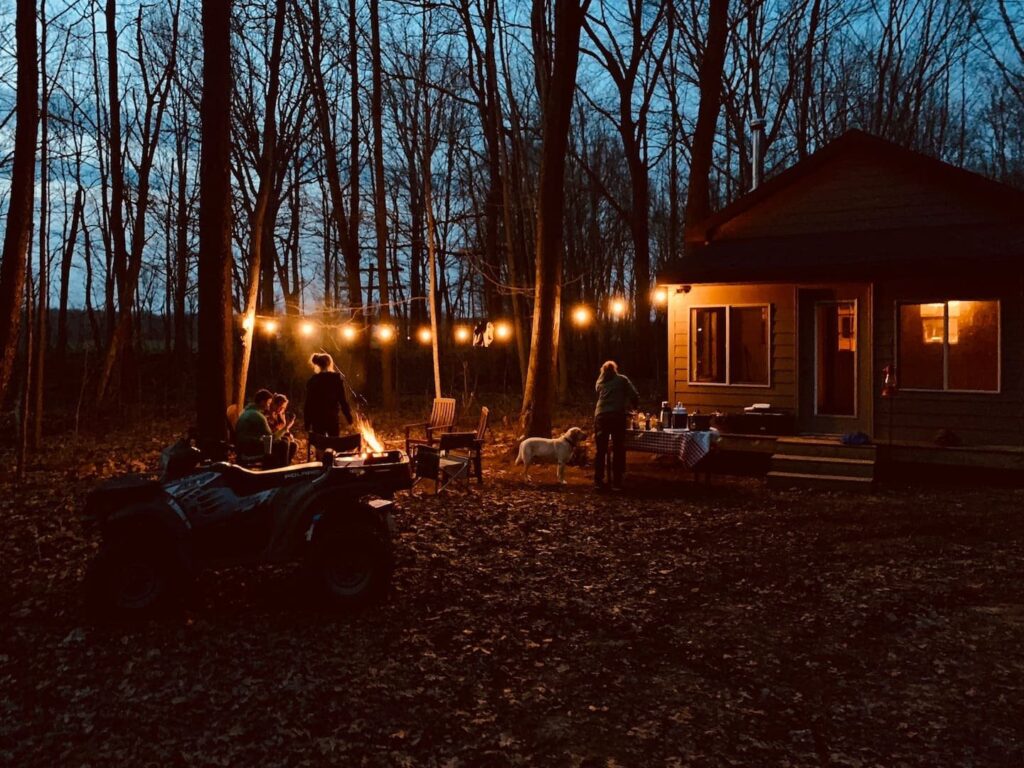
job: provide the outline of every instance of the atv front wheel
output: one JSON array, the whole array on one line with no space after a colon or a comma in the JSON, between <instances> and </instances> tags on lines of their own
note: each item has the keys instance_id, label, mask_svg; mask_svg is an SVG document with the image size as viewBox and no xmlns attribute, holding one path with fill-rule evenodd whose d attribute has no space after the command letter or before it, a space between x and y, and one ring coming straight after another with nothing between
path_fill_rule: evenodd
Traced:
<instances>
[{"instance_id":1,"label":"atv front wheel","mask_svg":"<svg viewBox=\"0 0 1024 768\"><path fill-rule=\"evenodd\" d=\"M334 525L314 535L310 557L311 571L321 590L333 605L346 610L358 610L382 600L389 590L393 567L391 547L386 531L366 519Z\"/></svg>"},{"instance_id":2,"label":"atv front wheel","mask_svg":"<svg viewBox=\"0 0 1024 768\"><path fill-rule=\"evenodd\" d=\"M161 540L154 532L143 529L127 531L103 544L100 551L87 570L85 580L85 594L87 606L95 613L103 615L139 616L154 611L181 589L185 575L176 560L172 544Z\"/></svg>"}]
</instances>

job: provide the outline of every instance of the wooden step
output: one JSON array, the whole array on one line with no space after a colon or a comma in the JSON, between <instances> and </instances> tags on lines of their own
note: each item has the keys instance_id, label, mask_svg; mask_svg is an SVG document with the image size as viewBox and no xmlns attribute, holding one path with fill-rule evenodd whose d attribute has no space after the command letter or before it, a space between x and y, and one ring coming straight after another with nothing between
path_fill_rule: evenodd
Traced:
<instances>
[{"instance_id":1,"label":"wooden step","mask_svg":"<svg viewBox=\"0 0 1024 768\"><path fill-rule=\"evenodd\" d=\"M767 475L769 486L776 488L811 488L823 490L854 490L861 491L868 490L872 487L873 479L869 477L854 477L838 475L802 473L798 472L770 471Z\"/></svg>"},{"instance_id":2,"label":"wooden step","mask_svg":"<svg viewBox=\"0 0 1024 768\"><path fill-rule=\"evenodd\" d=\"M790 439L780 439L776 442L775 455L786 455L810 457L821 457L874 460L876 453L876 446L872 445L860 446L850 446L844 445L836 440L814 439Z\"/></svg>"},{"instance_id":3,"label":"wooden step","mask_svg":"<svg viewBox=\"0 0 1024 768\"><path fill-rule=\"evenodd\" d=\"M771 470L786 473L817 475L834 475L848 477L862 477L873 478L876 464L875 459L812 456L776 454L771 458Z\"/></svg>"}]
</instances>

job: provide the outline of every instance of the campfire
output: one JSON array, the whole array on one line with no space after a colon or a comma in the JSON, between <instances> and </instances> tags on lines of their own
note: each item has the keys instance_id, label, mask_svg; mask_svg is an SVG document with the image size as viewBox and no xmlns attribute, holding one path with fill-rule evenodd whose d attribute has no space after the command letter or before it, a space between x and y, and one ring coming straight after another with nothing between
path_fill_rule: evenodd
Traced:
<instances>
[{"instance_id":1,"label":"campfire","mask_svg":"<svg viewBox=\"0 0 1024 768\"><path fill-rule=\"evenodd\" d=\"M374 453L381 453L385 451L383 444L377 436L370 422L360 414L356 412L354 421L354 425L359 432L362 438L365 447Z\"/></svg>"}]
</instances>

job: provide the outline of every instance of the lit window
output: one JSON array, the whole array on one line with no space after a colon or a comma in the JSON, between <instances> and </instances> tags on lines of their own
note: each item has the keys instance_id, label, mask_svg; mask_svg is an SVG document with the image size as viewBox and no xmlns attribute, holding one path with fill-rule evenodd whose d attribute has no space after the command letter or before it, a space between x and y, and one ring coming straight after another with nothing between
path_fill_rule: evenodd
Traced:
<instances>
[{"instance_id":1,"label":"lit window","mask_svg":"<svg viewBox=\"0 0 1024 768\"><path fill-rule=\"evenodd\" d=\"M999 391L999 301L962 301L952 300L947 302L899 305L898 376L900 387L907 389L978 391Z\"/></svg>"},{"instance_id":2,"label":"lit window","mask_svg":"<svg viewBox=\"0 0 1024 768\"><path fill-rule=\"evenodd\" d=\"M692 308L690 318L690 382L763 386L769 385L770 357L769 335L770 321L770 308L766 305L752 306L725 306Z\"/></svg>"}]
</instances>

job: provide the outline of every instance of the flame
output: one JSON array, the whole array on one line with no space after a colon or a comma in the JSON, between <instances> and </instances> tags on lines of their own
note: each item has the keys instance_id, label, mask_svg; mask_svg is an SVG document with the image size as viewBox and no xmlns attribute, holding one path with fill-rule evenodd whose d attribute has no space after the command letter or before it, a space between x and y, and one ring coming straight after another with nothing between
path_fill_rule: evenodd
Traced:
<instances>
[{"instance_id":1,"label":"flame","mask_svg":"<svg viewBox=\"0 0 1024 768\"><path fill-rule=\"evenodd\" d=\"M384 448L383 444L376 435L371 423L360 414L355 414L354 425L361 435L364 443L370 450L376 453L384 452Z\"/></svg>"}]
</instances>

